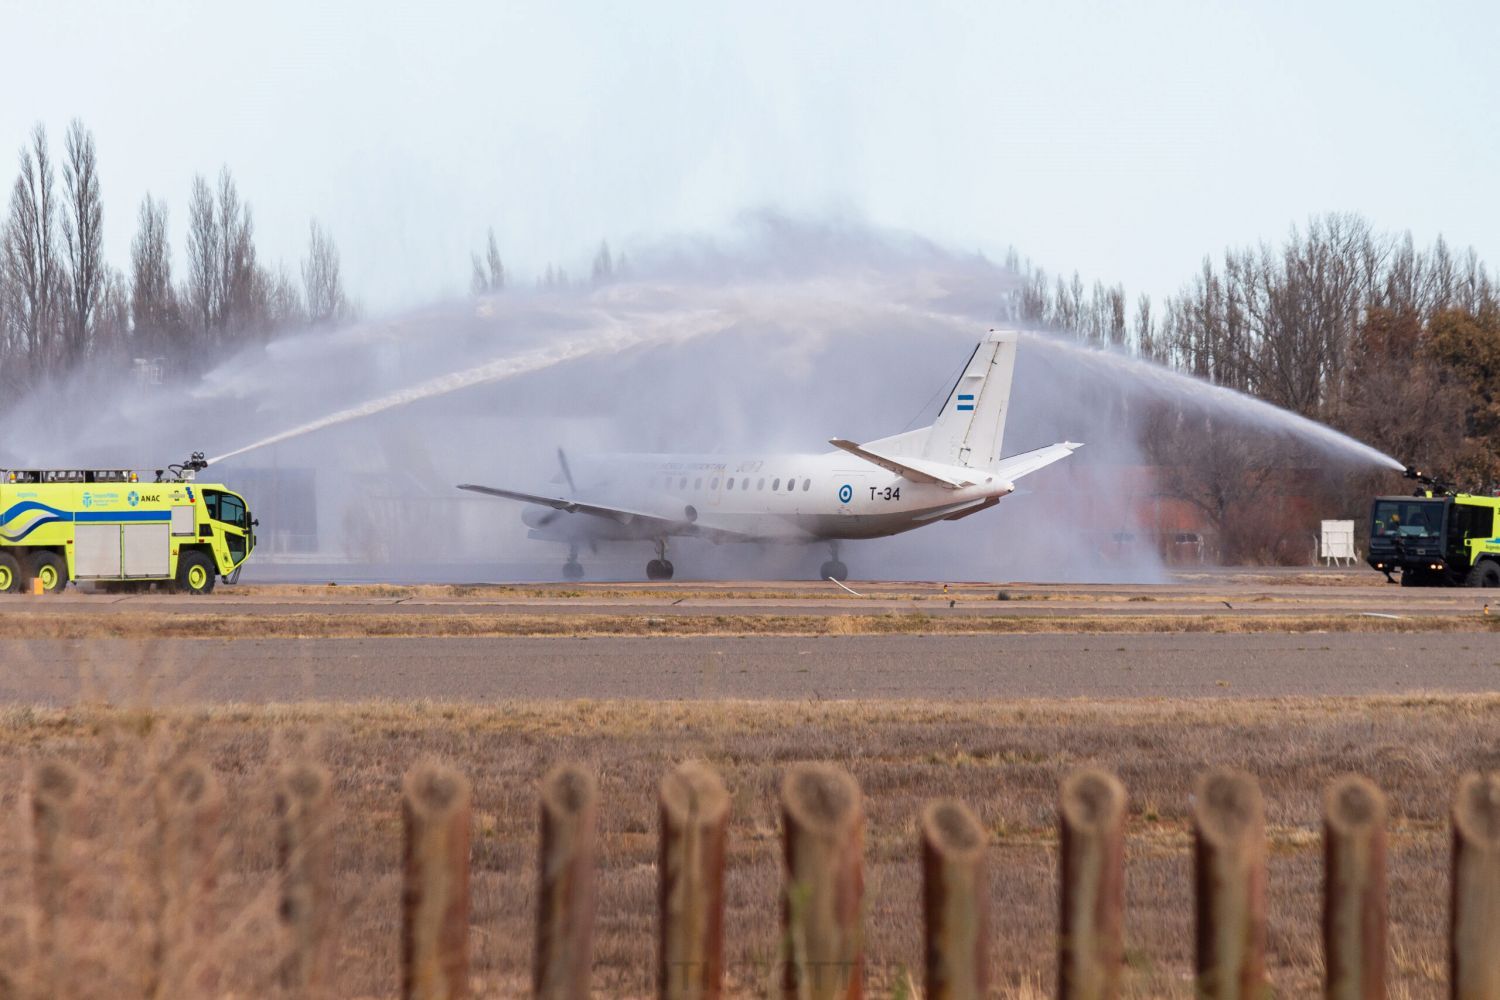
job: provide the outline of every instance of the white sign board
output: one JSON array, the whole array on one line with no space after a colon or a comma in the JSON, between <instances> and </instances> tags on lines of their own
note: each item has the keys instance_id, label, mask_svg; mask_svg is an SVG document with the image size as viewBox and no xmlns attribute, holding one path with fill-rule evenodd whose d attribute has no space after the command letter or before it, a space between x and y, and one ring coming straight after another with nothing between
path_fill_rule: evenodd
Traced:
<instances>
[{"instance_id":1,"label":"white sign board","mask_svg":"<svg viewBox=\"0 0 1500 1000\"><path fill-rule=\"evenodd\" d=\"M1354 520L1323 520L1321 524L1320 557L1330 564L1345 561L1351 564L1359 557L1355 549L1354 530Z\"/></svg>"}]
</instances>

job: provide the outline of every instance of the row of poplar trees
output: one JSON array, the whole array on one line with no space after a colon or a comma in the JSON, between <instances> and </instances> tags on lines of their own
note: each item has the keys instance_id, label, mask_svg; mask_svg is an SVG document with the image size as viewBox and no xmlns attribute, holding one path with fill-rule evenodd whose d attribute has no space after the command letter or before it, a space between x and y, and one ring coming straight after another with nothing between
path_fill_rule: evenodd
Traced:
<instances>
[{"instance_id":1,"label":"row of poplar trees","mask_svg":"<svg viewBox=\"0 0 1500 1000\"><path fill-rule=\"evenodd\" d=\"M127 365L142 358L176 375L198 371L238 348L293 326L338 324L353 313L341 281L339 253L332 239L313 221L298 281L283 266L263 264L256 248L253 213L226 167L214 182L195 176L187 202L187 235L181 267L174 269L168 202L147 192L139 203L128 265L122 270L105 259L102 248L105 223L95 136L76 119L66 129L59 162L54 155L45 126L38 124L19 153L18 171L0 228L0 392L18 393L98 359Z\"/></svg>"}]
</instances>

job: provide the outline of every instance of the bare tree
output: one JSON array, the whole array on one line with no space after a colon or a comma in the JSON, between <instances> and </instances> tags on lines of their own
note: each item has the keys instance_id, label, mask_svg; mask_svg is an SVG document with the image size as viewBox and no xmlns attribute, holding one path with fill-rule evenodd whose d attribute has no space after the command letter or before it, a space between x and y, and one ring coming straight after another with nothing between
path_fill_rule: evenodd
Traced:
<instances>
[{"instance_id":1,"label":"bare tree","mask_svg":"<svg viewBox=\"0 0 1500 1000\"><path fill-rule=\"evenodd\" d=\"M90 348L92 357L108 359L113 362L128 362L131 332L131 296L125 276L117 269L104 264L101 274L100 292L93 316L93 337Z\"/></svg>"},{"instance_id":2,"label":"bare tree","mask_svg":"<svg viewBox=\"0 0 1500 1000\"><path fill-rule=\"evenodd\" d=\"M1162 408L1148 416L1148 430L1143 439L1155 466L1157 490L1163 495L1189 503L1204 515L1216 534L1220 558L1229 563L1275 558L1276 533L1264 507L1276 477L1285 475L1286 449L1260 431L1228 423L1205 414Z\"/></svg>"},{"instance_id":3,"label":"bare tree","mask_svg":"<svg viewBox=\"0 0 1500 1000\"><path fill-rule=\"evenodd\" d=\"M54 174L48 150L45 128L40 123L33 128L31 145L20 150L20 171L13 188L3 250L3 264L11 286L12 317L19 350L30 372L46 371L55 349L61 306L63 274L55 236Z\"/></svg>"},{"instance_id":4,"label":"bare tree","mask_svg":"<svg viewBox=\"0 0 1500 1000\"><path fill-rule=\"evenodd\" d=\"M1133 334L1133 345L1136 352L1147 359L1159 362L1165 360L1158 340L1158 335L1152 312L1152 303L1149 295L1141 294L1137 301Z\"/></svg>"},{"instance_id":5,"label":"bare tree","mask_svg":"<svg viewBox=\"0 0 1500 1000\"><path fill-rule=\"evenodd\" d=\"M20 340L17 321L19 313L16 287L11 280L9 271L4 264L6 247L9 243L8 221L0 221L0 398L19 389L19 375L17 361Z\"/></svg>"},{"instance_id":6,"label":"bare tree","mask_svg":"<svg viewBox=\"0 0 1500 1000\"><path fill-rule=\"evenodd\" d=\"M222 310L220 288L223 254L213 194L207 182L200 174L193 179L189 204L189 224L187 242L189 271L183 297L192 312L197 354L205 353L219 324Z\"/></svg>"},{"instance_id":7,"label":"bare tree","mask_svg":"<svg viewBox=\"0 0 1500 1000\"><path fill-rule=\"evenodd\" d=\"M472 266L471 287L475 295L501 291L506 285L506 273L498 249L493 227L489 227L487 238L486 256L482 262L478 254L471 255Z\"/></svg>"},{"instance_id":8,"label":"bare tree","mask_svg":"<svg viewBox=\"0 0 1500 1000\"><path fill-rule=\"evenodd\" d=\"M310 233L308 255L301 267L308 321L314 325L338 323L344 319L348 311L348 303L341 283L339 251L333 241L314 220L310 224Z\"/></svg>"},{"instance_id":9,"label":"bare tree","mask_svg":"<svg viewBox=\"0 0 1500 1000\"><path fill-rule=\"evenodd\" d=\"M175 291L172 284L171 250L167 235L168 213L164 202L154 200L148 192L142 201L138 215L138 231L132 242L130 295L131 317L137 347L147 358L172 357L173 363L181 363L188 349Z\"/></svg>"},{"instance_id":10,"label":"bare tree","mask_svg":"<svg viewBox=\"0 0 1500 1000\"><path fill-rule=\"evenodd\" d=\"M256 299L261 305L263 312L260 330L265 331L281 330L305 324L308 318L301 295L293 278L284 265L279 265L275 273L257 267L256 274L257 289Z\"/></svg>"},{"instance_id":11,"label":"bare tree","mask_svg":"<svg viewBox=\"0 0 1500 1000\"><path fill-rule=\"evenodd\" d=\"M102 255L102 207L94 138L78 119L74 119L66 133L63 173L67 201L62 217L62 229L66 247L66 302L63 327L62 360L64 367L74 367L90 352L96 332L95 315L105 290L106 268Z\"/></svg>"},{"instance_id":12,"label":"bare tree","mask_svg":"<svg viewBox=\"0 0 1500 1000\"><path fill-rule=\"evenodd\" d=\"M592 281L594 285L606 284L614 278L614 263L607 242L602 242L592 262Z\"/></svg>"},{"instance_id":13,"label":"bare tree","mask_svg":"<svg viewBox=\"0 0 1500 1000\"><path fill-rule=\"evenodd\" d=\"M219 293L221 311L218 320L218 338L221 346L229 347L249 333L263 333L269 329L269 292L272 282L258 267L252 214L249 205L242 202L230 171L224 166L219 175L217 225L220 254Z\"/></svg>"}]
</instances>

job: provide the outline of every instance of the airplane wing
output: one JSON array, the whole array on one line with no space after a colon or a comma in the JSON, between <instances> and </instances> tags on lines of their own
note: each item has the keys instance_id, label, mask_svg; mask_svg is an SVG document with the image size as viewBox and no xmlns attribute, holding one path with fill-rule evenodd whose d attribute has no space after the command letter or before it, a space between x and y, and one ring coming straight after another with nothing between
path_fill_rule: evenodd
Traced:
<instances>
[{"instance_id":1,"label":"airplane wing","mask_svg":"<svg viewBox=\"0 0 1500 1000\"><path fill-rule=\"evenodd\" d=\"M1003 459L998 464L995 470L998 475L1013 482L1022 477L1033 473L1070 455L1084 445L1073 442L1062 442L1029 452Z\"/></svg>"},{"instance_id":2,"label":"airplane wing","mask_svg":"<svg viewBox=\"0 0 1500 1000\"><path fill-rule=\"evenodd\" d=\"M473 484L458 484L458 489L552 508L565 513L581 513L614 521L620 524L676 535L694 535L720 540L743 540L749 536L719 528L702 525L686 518L671 518L656 514L597 504L565 498L550 497Z\"/></svg>"},{"instance_id":3,"label":"airplane wing","mask_svg":"<svg viewBox=\"0 0 1500 1000\"><path fill-rule=\"evenodd\" d=\"M882 454L848 440L835 438L828 442L840 449L915 482L941 485L951 489L957 489L974 484L973 481L957 477L952 474L963 470L959 467L948 467L920 459L904 457L899 458Z\"/></svg>"}]
</instances>

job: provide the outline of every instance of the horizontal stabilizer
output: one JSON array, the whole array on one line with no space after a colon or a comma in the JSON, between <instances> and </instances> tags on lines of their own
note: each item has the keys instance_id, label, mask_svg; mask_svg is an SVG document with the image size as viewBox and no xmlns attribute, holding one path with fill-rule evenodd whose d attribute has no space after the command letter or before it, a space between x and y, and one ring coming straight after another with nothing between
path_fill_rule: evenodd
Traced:
<instances>
[{"instance_id":1,"label":"horizontal stabilizer","mask_svg":"<svg viewBox=\"0 0 1500 1000\"><path fill-rule=\"evenodd\" d=\"M974 479L956 476L955 473L964 473L968 470L910 457L898 457L882 454L848 440L835 438L828 442L836 447L914 482L941 485L954 490L974 484Z\"/></svg>"},{"instance_id":2,"label":"horizontal stabilizer","mask_svg":"<svg viewBox=\"0 0 1500 1000\"><path fill-rule=\"evenodd\" d=\"M1067 457L1084 445L1073 442L1062 442L1029 452L1003 459L995 466L995 471L998 476L1012 482Z\"/></svg>"}]
</instances>

